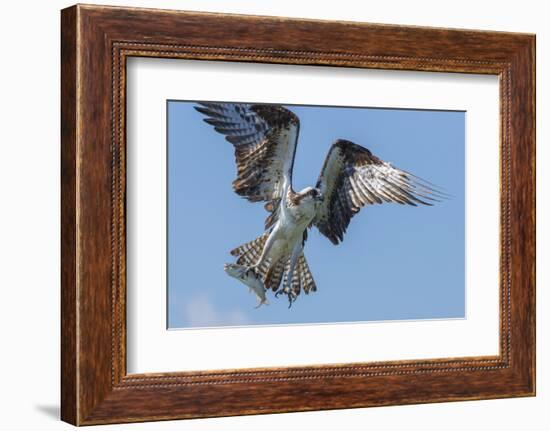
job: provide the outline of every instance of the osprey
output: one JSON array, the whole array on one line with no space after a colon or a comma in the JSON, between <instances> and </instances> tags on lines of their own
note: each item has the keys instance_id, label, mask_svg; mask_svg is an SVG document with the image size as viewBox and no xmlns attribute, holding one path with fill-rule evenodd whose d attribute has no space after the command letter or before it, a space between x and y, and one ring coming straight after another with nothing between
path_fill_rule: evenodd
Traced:
<instances>
[{"instance_id":1,"label":"osprey","mask_svg":"<svg viewBox=\"0 0 550 431\"><path fill-rule=\"evenodd\" d=\"M236 264L225 264L225 271L245 284L256 293L260 305L266 302L265 292L271 290L288 296L289 308L302 290L306 294L318 290L303 252L307 237L308 228L314 226L335 245L342 241L351 219L363 206L388 202L412 205L429 205L444 195L429 183L378 158L365 148L346 140L340 139L333 143L325 160L315 187L307 187L297 193L292 186L292 174L300 126L298 116L279 105L201 102L195 109L207 117L203 119L234 146L238 177L233 182L234 192L252 202L265 202L265 208L269 213L265 223L265 232L255 239L234 249L230 253L237 258Z\"/></svg>"}]
</instances>

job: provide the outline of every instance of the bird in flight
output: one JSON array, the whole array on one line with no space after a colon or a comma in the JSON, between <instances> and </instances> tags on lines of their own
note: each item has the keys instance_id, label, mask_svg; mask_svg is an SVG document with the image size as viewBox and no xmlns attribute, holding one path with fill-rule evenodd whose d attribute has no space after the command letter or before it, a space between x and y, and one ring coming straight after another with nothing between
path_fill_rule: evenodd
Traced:
<instances>
[{"instance_id":1,"label":"bird in flight","mask_svg":"<svg viewBox=\"0 0 550 431\"><path fill-rule=\"evenodd\" d=\"M335 245L343 241L346 230L352 218L364 206L391 202L410 205L431 205L446 195L430 183L408 172L399 169L375 156L368 149L347 140L339 139L333 143L326 157L316 184L297 192L292 188L292 175L300 125L298 117L291 111L279 105L260 104L200 102L194 108L205 116L204 120L234 146L237 169L237 176L233 183L234 192L252 202L264 202L268 214L263 235L230 251L237 258L236 263L224 265L226 273L246 284L256 295L260 305L267 303L266 292L274 290L276 298L282 294L286 295L290 306L302 291L306 294L317 291L317 287L304 254L308 229L314 226Z\"/></svg>"}]
</instances>

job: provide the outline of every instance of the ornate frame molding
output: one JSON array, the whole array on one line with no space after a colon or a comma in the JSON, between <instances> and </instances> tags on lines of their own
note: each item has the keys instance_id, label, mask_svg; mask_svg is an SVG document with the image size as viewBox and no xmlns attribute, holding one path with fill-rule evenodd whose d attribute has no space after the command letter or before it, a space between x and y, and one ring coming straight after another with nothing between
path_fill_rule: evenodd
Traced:
<instances>
[{"instance_id":1,"label":"ornate frame molding","mask_svg":"<svg viewBox=\"0 0 550 431\"><path fill-rule=\"evenodd\" d=\"M534 395L535 367L535 302L534 76L534 35L345 23L78 5L62 11L62 419L74 424L89 424L384 405ZM125 259L126 59L131 56L341 66L350 67L493 74L500 76L501 132L501 210L500 355L493 357L442 358L433 360L343 364L320 366L126 375L126 264ZM264 27L285 31L283 40L253 30ZM245 397L251 391L262 391L263 401ZM200 30L205 25L220 30L207 33ZM337 31L341 38L336 40L324 37ZM316 42L304 37L316 33ZM300 395L306 390L311 395L306 399Z\"/></svg>"}]
</instances>

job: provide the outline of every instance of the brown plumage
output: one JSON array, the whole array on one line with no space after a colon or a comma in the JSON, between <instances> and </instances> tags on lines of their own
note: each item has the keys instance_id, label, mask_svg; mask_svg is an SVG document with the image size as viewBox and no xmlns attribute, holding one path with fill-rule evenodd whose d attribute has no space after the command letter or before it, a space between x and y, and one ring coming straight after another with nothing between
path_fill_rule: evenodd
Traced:
<instances>
[{"instance_id":1,"label":"brown plumage","mask_svg":"<svg viewBox=\"0 0 550 431\"><path fill-rule=\"evenodd\" d=\"M291 125L299 126L299 120L292 112L276 105L246 104L229 104L209 103L205 102L194 109L209 117L203 121L214 126L215 130L225 135L227 141L231 142L235 149L235 156L237 168L237 176L233 183L233 187L236 193L252 202L263 201L271 201L280 198L285 177L291 178L292 165L285 167L286 161L293 160L296 147L296 140L288 138L286 134Z\"/></svg>"},{"instance_id":2,"label":"brown plumage","mask_svg":"<svg viewBox=\"0 0 550 431\"><path fill-rule=\"evenodd\" d=\"M363 206L388 202L417 206L418 204L431 205L440 198L445 198L444 194L425 181L407 172L394 167L389 163L383 161L374 155L366 148L345 140L338 140L330 149L323 166L317 184L324 197L323 203L317 212L312 224L318 227L319 231L335 244L343 241L343 237L352 218Z\"/></svg>"}]
</instances>

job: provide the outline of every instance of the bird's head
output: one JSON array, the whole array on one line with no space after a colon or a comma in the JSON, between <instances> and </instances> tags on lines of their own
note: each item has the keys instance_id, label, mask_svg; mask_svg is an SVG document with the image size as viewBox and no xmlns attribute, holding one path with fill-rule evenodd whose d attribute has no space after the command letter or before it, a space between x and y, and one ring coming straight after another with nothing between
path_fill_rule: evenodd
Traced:
<instances>
[{"instance_id":1,"label":"bird's head","mask_svg":"<svg viewBox=\"0 0 550 431\"><path fill-rule=\"evenodd\" d=\"M311 200L317 202L321 202L323 198L322 194L319 188L313 187L307 187L305 188L299 192L300 199L303 200Z\"/></svg>"}]
</instances>

